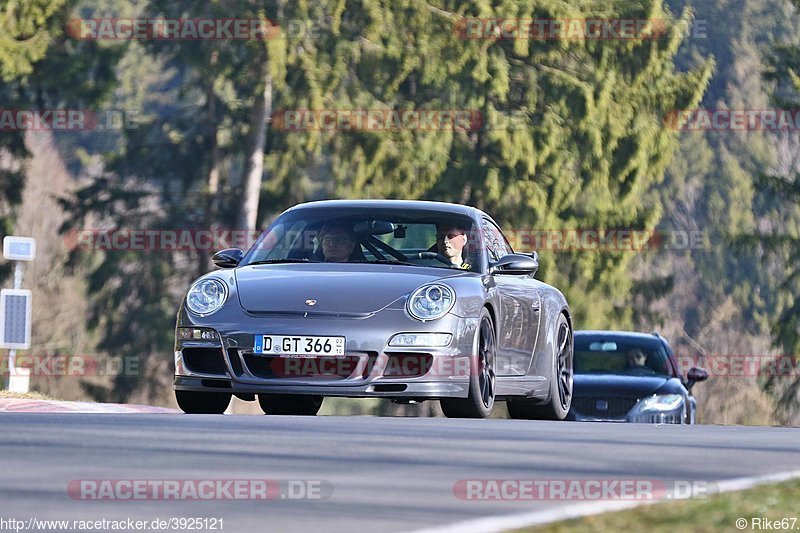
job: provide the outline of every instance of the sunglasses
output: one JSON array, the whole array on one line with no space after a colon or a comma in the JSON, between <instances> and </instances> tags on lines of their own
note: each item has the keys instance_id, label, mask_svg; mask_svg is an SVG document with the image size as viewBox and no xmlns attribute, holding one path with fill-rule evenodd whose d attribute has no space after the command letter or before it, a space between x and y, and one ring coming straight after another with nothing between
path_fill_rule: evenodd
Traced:
<instances>
[{"instance_id":1,"label":"sunglasses","mask_svg":"<svg viewBox=\"0 0 800 533\"><path fill-rule=\"evenodd\" d=\"M341 245L353 242L349 237L345 236L339 236L327 235L322 238L323 244L328 244Z\"/></svg>"}]
</instances>

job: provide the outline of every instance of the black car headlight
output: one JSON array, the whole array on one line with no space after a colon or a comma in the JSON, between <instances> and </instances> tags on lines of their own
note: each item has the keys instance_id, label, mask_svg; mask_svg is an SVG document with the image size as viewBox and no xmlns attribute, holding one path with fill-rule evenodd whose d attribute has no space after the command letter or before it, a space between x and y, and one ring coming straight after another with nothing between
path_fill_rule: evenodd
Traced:
<instances>
[{"instance_id":1,"label":"black car headlight","mask_svg":"<svg viewBox=\"0 0 800 533\"><path fill-rule=\"evenodd\" d=\"M228 293L226 285L218 279L208 278L194 283L189 290L186 297L186 304L190 311L201 316L205 316L213 313L220 309L227 299Z\"/></svg>"},{"instance_id":2,"label":"black car headlight","mask_svg":"<svg viewBox=\"0 0 800 533\"><path fill-rule=\"evenodd\" d=\"M455 293L449 286L442 284L432 284L420 287L412 293L407 302L406 307L409 315L418 320L423 321L435 320L444 316L451 310L455 303L456 299Z\"/></svg>"}]
</instances>

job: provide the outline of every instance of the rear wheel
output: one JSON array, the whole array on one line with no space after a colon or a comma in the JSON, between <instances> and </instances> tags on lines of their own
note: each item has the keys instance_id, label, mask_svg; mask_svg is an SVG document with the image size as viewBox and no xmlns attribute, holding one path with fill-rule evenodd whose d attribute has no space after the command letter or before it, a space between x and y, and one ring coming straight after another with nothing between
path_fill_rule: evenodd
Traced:
<instances>
[{"instance_id":1,"label":"rear wheel","mask_svg":"<svg viewBox=\"0 0 800 533\"><path fill-rule=\"evenodd\" d=\"M259 404L263 412L268 415L288 415L315 416L321 407L324 397L320 396L296 395L264 394L259 394L258 397Z\"/></svg>"},{"instance_id":2,"label":"rear wheel","mask_svg":"<svg viewBox=\"0 0 800 533\"><path fill-rule=\"evenodd\" d=\"M557 326L556 347L553 364L553 375L550 381L550 398L548 403L538 405L534 400L522 398L509 399L507 403L508 411L511 418L524 419L564 420L571 406L573 387L573 344L572 333L565 315L561 314Z\"/></svg>"},{"instance_id":3,"label":"rear wheel","mask_svg":"<svg viewBox=\"0 0 800 533\"><path fill-rule=\"evenodd\" d=\"M494 404L496 379L495 366L496 345L494 330L491 318L488 311L484 308L482 312L479 324L476 355L470 360L470 377L469 396L465 398L442 398L440 402L444 415L450 418L486 418L491 412Z\"/></svg>"},{"instance_id":4,"label":"rear wheel","mask_svg":"<svg viewBox=\"0 0 800 533\"><path fill-rule=\"evenodd\" d=\"M176 390L175 393L177 403L181 410L189 414L220 414L224 413L230 403L231 397L231 393L207 392Z\"/></svg>"}]
</instances>

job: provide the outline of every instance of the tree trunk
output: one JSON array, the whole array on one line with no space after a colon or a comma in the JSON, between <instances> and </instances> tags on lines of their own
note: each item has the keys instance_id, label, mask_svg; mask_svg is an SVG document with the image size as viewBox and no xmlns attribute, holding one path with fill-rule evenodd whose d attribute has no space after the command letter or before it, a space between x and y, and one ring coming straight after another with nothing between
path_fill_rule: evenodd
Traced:
<instances>
[{"instance_id":1,"label":"tree trunk","mask_svg":"<svg viewBox=\"0 0 800 533\"><path fill-rule=\"evenodd\" d=\"M218 219L220 202L220 174L221 156L217 140L219 127L216 109L216 97L213 90L213 80L210 80L206 86L206 94L208 109L209 131L209 137L211 145L211 167L208 175L203 224L202 230L209 230L219 223ZM210 255L219 250L209 250L199 252L197 270L198 276L208 271L210 263ZM216 54L212 58L212 62L216 63Z\"/></svg>"},{"instance_id":2,"label":"tree trunk","mask_svg":"<svg viewBox=\"0 0 800 533\"><path fill-rule=\"evenodd\" d=\"M252 143L250 147L243 190L243 199L239 221L239 230L255 230L258 222L257 217L259 200L263 174L264 153L267 131L267 119L271 116L272 108L272 80L266 60L261 66L263 70L264 84L263 92L259 94L254 106L252 113L251 129L252 133Z\"/></svg>"}]
</instances>

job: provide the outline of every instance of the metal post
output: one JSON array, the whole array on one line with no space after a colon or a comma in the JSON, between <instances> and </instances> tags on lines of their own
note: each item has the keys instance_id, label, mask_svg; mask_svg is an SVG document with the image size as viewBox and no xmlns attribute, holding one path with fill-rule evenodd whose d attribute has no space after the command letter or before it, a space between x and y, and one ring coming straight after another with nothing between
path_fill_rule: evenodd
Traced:
<instances>
[{"instance_id":1,"label":"metal post","mask_svg":"<svg viewBox=\"0 0 800 533\"><path fill-rule=\"evenodd\" d=\"M14 289L22 289L22 284L24 273L24 268L22 262L18 261L15 262L14 277Z\"/></svg>"},{"instance_id":2,"label":"metal post","mask_svg":"<svg viewBox=\"0 0 800 533\"><path fill-rule=\"evenodd\" d=\"M14 377L17 377L19 372L16 367L16 349L10 349L8 357L8 372L9 374L7 388L16 392L28 392L28 384L26 379L23 385ZM14 289L21 289L24 273L24 268L21 261L15 261L14 278ZM27 369L24 370L27 376Z\"/></svg>"}]
</instances>

